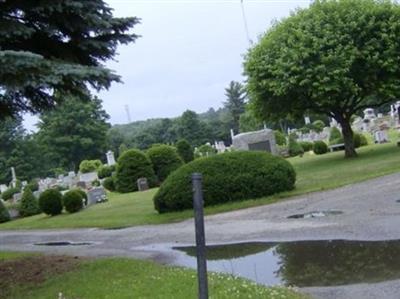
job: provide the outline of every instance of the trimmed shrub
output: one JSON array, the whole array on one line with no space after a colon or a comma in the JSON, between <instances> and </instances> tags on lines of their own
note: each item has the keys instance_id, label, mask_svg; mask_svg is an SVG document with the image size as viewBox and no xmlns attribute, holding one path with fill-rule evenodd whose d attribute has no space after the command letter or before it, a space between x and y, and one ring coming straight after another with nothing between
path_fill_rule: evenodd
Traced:
<instances>
[{"instance_id":1,"label":"trimmed shrub","mask_svg":"<svg viewBox=\"0 0 400 299\"><path fill-rule=\"evenodd\" d=\"M102 162L99 160L82 160L79 166L80 173L87 173L96 171L102 166Z\"/></svg>"},{"instance_id":2,"label":"trimmed shrub","mask_svg":"<svg viewBox=\"0 0 400 299\"><path fill-rule=\"evenodd\" d=\"M283 146L287 144L286 136L280 131L276 130L275 132L274 130L275 140L277 145Z\"/></svg>"},{"instance_id":3,"label":"trimmed shrub","mask_svg":"<svg viewBox=\"0 0 400 299\"><path fill-rule=\"evenodd\" d=\"M91 182L92 186L97 187L101 185L100 181L96 179L97 180L94 180Z\"/></svg>"},{"instance_id":4,"label":"trimmed shrub","mask_svg":"<svg viewBox=\"0 0 400 299\"><path fill-rule=\"evenodd\" d=\"M58 190L54 189L50 189L46 190L42 193L41 194L39 198L39 206L42 212L43 212L48 215L54 216L60 214L61 214L63 208L62 203L62 196L60 192Z\"/></svg>"},{"instance_id":5,"label":"trimmed shrub","mask_svg":"<svg viewBox=\"0 0 400 299\"><path fill-rule=\"evenodd\" d=\"M332 127L330 132L329 143L331 145L340 144L344 143L343 137L342 134L338 128L334 127Z\"/></svg>"},{"instance_id":6,"label":"trimmed shrub","mask_svg":"<svg viewBox=\"0 0 400 299\"><path fill-rule=\"evenodd\" d=\"M196 158L201 157L209 156L217 154L217 150L210 145L208 144L204 144L197 148L197 149L195 152L195 154Z\"/></svg>"},{"instance_id":7,"label":"trimmed shrub","mask_svg":"<svg viewBox=\"0 0 400 299\"><path fill-rule=\"evenodd\" d=\"M300 155L302 156L304 153L304 151L302 147L296 140L294 137L290 137L289 140L288 151L289 149L289 155L292 157Z\"/></svg>"},{"instance_id":8,"label":"trimmed shrub","mask_svg":"<svg viewBox=\"0 0 400 299\"><path fill-rule=\"evenodd\" d=\"M301 147L302 147L304 152L308 152L312 150L313 148L313 143L311 142L306 141L302 141L300 142L299 143Z\"/></svg>"},{"instance_id":9,"label":"trimmed shrub","mask_svg":"<svg viewBox=\"0 0 400 299\"><path fill-rule=\"evenodd\" d=\"M84 198L79 190L70 190L63 195L62 201L66 211L70 213L74 213L77 212L83 208L83 204Z\"/></svg>"},{"instance_id":10,"label":"trimmed shrub","mask_svg":"<svg viewBox=\"0 0 400 299\"><path fill-rule=\"evenodd\" d=\"M25 188L22 196L20 205L19 206L19 212L22 217L26 217L34 215L41 213L41 210L40 210L38 201L33 194L31 189L29 188Z\"/></svg>"},{"instance_id":11,"label":"trimmed shrub","mask_svg":"<svg viewBox=\"0 0 400 299\"><path fill-rule=\"evenodd\" d=\"M34 180L33 180L25 186L25 189L29 188L32 192L38 191L39 190L39 186L38 181Z\"/></svg>"},{"instance_id":12,"label":"trimmed shrub","mask_svg":"<svg viewBox=\"0 0 400 299\"><path fill-rule=\"evenodd\" d=\"M18 193L20 192L18 188L9 188L1 194L3 200L6 201L12 199L14 194Z\"/></svg>"},{"instance_id":13,"label":"trimmed shrub","mask_svg":"<svg viewBox=\"0 0 400 299\"><path fill-rule=\"evenodd\" d=\"M325 126L325 123L321 120L317 120L312 123L313 130L317 132L318 133L322 132Z\"/></svg>"},{"instance_id":14,"label":"trimmed shrub","mask_svg":"<svg viewBox=\"0 0 400 299\"><path fill-rule=\"evenodd\" d=\"M368 145L368 142L367 137L360 133L353 133L353 137L354 147L357 148L358 148L362 146Z\"/></svg>"},{"instance_id":15,"label":"trimmed shrub","mask_svg":"<svg viewBox=\"0 0 400 299\"><path fill-rule=\"evenodd\" d=\"M156 178L153 170L152 165L149 159L144 153L139 150L131 149L126 151L119 157L116 171L115 182L115 186L117 191L123 193L137 191L137 179L144 177L148 180L150 186L155 186Z\"/></svg>"},{"instance_id":16,"label":"trimmed shrub","mask_svg":"<svg viewBox=\"0 0 400 299\"><path fill-rule=\"evenodd\" d=\"M177 151L180 156L185 163L186 163L190 162L194 160L194 151L192 147L188 141L184 139L180 139L176 144Z\"/></svg>"},{"instance_id":17,"label":"trimmed shrub","mask_svg":"<svg viewBox=\"0 0 400 299\"><path fill-rule=\"evenodd\" d=\"M99 179L102 179L107 177L111 177L113 172L115 171L115 167L114 165L110 166L108 165L104 165L100 167L97 173Z\"/></svg>"},{"instance_id":18,"label":"trimmed shrub","mask_svg":"<svg viewBox=\"0 0 400 299\"><path fill-rule=\"evenodd\" d=\"M114 178L112 177L109 177L105 178L102 184L103 184L103 187L109 191L115 191L115 187Z\"/></svg>"},{"instance_id":19,"label":"trimmed shrub","mask_svg":"<svg viewBox=\"0 0 400 299\"><path fill-rule=\"evenodd\" d=\"M154 171L157 177L160 182L164 181L168 176L169 174L183 165L183 161L178 154L176 148L172 146L166 145L157 145L152 147L147 151L147 155L152 163Z\"/></svg>"},{"instance_id":20,"label":"trimmed shrub","mask_svg":"<svg viewBox=\"0 0 400 299\"><path fill-rule=\"evenodd\" d=\"M322 141L315 141L313 146L313 150L315 154L319 155L324 154L328 152L328 147L326 143Z\"/></svg>"},{"instance_id":21,"label":"trimmed shrub","mask_svg":"<svg viewBox=\"0 0 400 299\"><path fill-rule=\"evenodd\" d=\"M1 199L0 201L0 223L6 222L10 220L10 215L7 209Z\"/></svg>"},{"instance_id":22,"label":"trimmed shrub","mask_svg":"<svg viewBox=\"0 0 400 299\"><path fill-rule=\"evenodd\" d=\"M88 197L87 198L87 193L81 189L79 188L75 188L77 189L71 189L81 194L82 199L83 198L85 205L87 205Z\"/></svg>"},{"instance_id":23,"label":"trimmed shrub","mask_svg":"<svg viewBox=\"0 0 400 299\"><path fill-rule=\"evenodd\" d=\"M203 177L204 203L205 206L240 200L259 198L279 192L293 189L295 182L295 172L291 164L284 159L265 152L251 151L236 151L197 159L181 167L170 175L163 183L153 199L156 210L161 213L182 210L192 208L192 193L191 174L195 172L202 173Z\"/></svg>"}]
</instances>

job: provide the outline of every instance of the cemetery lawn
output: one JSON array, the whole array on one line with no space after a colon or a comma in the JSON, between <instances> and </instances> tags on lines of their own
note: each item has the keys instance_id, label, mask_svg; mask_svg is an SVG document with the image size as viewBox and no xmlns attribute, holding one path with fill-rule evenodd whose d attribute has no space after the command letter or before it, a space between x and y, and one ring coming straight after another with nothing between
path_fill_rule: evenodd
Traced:
<instances>
[{"instance_id":1,"label":"cemetery lawn","mask_svg":"<svg viewBox=\"0 0 400 299\"><path fill-rule=\"evenodd\" d=\"M152 262L123 258L89 259L60 256L34 256L11 260L0 260L0 268L4 265L5 271L0 272L0 284L2 293L1 298L38 299L50 299L59 298L61 292L64 298L81 298L90 299L113 298L123 299L134 298L197 298L197 280L195 270L164 266ZM287 288L268 288L254 283L248 280L236 278L228 275L209 273L209 295L214 298L269 298L306 299L307 297ZM34 273L35 279L26 279Z\"/></svg>"},{"instance_id":2,"label":"cemetery lawn","mask_svg":"<svg viewBox=\"0 0 400 299\"><path fill-rule=\"evenodd\" d=\"M206 208L205 211L208 215L267 204L290 198L290 197L316 191L326 190L393 173L400 171L400 148L393 143L378 145L371 145L358 149L359 157L354 159L343 159L343 151L316 156L310 153L305 154L303 158L297 157L288 159L296 169L297 175L296 188L291 191L260 199L229 203ZM119 227L176 222L192 217L193 213L191 210L163 214L159 214L154 210L152 198L158 189L154 189L144 192L140 192L123 194L109 193L109 202L96 205L75 214L64 214L54 217L39 215L8 222L0 225L0 229L29 229L62 228L97 227Z\"/></svg>"}]
</instances>

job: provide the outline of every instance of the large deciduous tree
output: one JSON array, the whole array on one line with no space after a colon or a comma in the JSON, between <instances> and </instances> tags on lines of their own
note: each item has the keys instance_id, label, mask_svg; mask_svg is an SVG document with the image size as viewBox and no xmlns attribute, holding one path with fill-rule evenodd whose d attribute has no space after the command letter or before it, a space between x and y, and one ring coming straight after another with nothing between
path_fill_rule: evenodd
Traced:
<instances>
[{"instance_id":1,"label":"large deciduous tree","mask_svg":"<svg viewBox=\"0 0 400 299\"><path fill-rule=\"evenodd\" d=\"M103 158L107 149L107 131L110 127L106 120L110 117L102 108L101 102L97 97L87 101L71 98L64 101L64 103L55 109L42 115L38 125L39 129L38 136L40 144L46 149L48 159L57 162L58 166L67 169L72 169L77 170L81 161L85 159L99 159Z\"/></svg>"},{"instance_id":2,"label":"large deciduous tree","mask_svg":"<svg viewBox=\"0 0 400 299\"><path fill-rule=\"evenodd\" d=\"M245 59L245 73L248 78L247 88L255 111L262 117L281 117L289 114L302 114L308 111L327 114L337 120L342 128L345 145L345 157L356 156L351 125L351 116L367 107L378 107L400 98L400 5L391 1L365 0L321 0L315 2L307 9L298 10L289 17L275 24L248 53Z\"/></svg>"},{"instance_id":3,"label":"large deciduous tree","mask_svg":"<svg viewBox=\"0 0 400 299\"><path fill-rule=\"evenodd\" d=\"M138 37L129 30L140 21L136 17L124 18L114 18L111 10L103 0L46 0L38 1L2 0L0 6L0 118L28 111L34 113L41 112L48 108L53 107L63 98L53 96L57 94L72 94L80 97L87 94L89 86L96 89L108 88L113 81L120 81L120 77L112 71L104 67L103 62L113 58L118 44L126 44L133 41Z\"/></svg>"}]
</instances>

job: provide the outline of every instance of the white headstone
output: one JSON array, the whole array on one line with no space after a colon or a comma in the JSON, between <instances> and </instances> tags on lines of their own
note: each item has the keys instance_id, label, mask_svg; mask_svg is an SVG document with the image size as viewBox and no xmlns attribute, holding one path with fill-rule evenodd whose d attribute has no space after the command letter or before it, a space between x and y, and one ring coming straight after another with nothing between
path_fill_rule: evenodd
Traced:
<instances>
[{"instance_id":1,"label":"white headstone","mask_svg":"<svg viewBox=\"0 0 400 299\"><path fill-rule=\"evenodd\" d=\"M110 149L106 154L107 159L107 163L110 167L111 166L116 164L114 154Z\"/></svg>"},{"instance_id":2,"label":"white headstone","mask_svg":"<svg viewBox=\"0 0 400 299\"><path fill-rule=\"evenodd\" d=\"M306 125L311 123L310 118L309 116L305 116L304 118L305 122Z\"/></svg>"}]
</instances>

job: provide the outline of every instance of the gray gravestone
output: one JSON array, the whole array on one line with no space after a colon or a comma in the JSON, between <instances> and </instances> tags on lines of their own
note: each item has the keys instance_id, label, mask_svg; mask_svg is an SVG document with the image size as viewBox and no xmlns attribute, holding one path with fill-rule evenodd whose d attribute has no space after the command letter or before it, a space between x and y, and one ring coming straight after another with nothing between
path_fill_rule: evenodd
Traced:
<instances>
[{"instance_id":1,"label":"gray gravestone","mask_svg":"<svg viewBox=\"0 0 400 299\"><path fill-rule=\"evenodd\" d=\"M16 202L20 201L22 197L22 193L17 193L13 195L13 201Z\"/></svg>"},{"instance_id":2,"label":"gray gravestone","mask_svg":"<svg viewBox=\"0 0 400 299\"><path fill-rule=\"evenodd\" d=\"M78 181L76 185L78 187L84 189L86 189L87 185L86 187L86 182L82 181Z\"/></svg>"},{"instance_id":3,"label":"gray gravestone","mask_svg":"<svg viewBox=\"0 0 400 299\"><path fill-rule=\"evenodd\" d=\"M139 178L137 181L138 192L139 191L144 191L149 189L147 178Z\"/></svg>"},{"instance_id":4,"label":"gray gravestone","mask_svg":"<svg viewBox=\"0 0 400 299\"><path fill-rule=\"evenodd\" d=\"M97 187L88 191L87 194L88 200L87 205L90 205L102 202L105 202L107 199L106 193L104 188L102 187Z\"/></svg>"}]
</instances>

